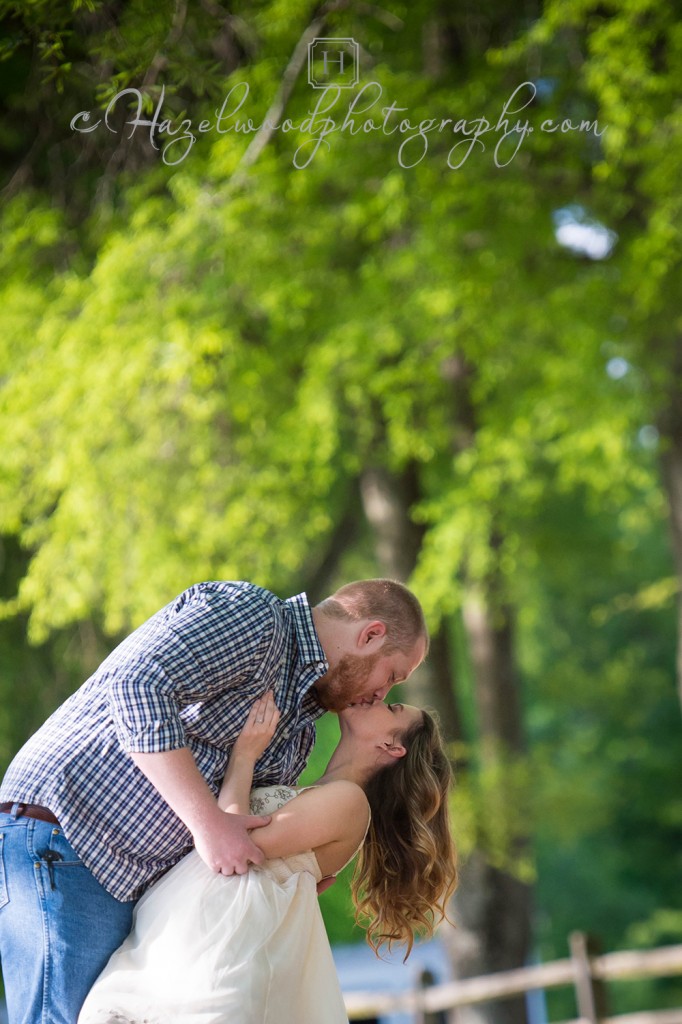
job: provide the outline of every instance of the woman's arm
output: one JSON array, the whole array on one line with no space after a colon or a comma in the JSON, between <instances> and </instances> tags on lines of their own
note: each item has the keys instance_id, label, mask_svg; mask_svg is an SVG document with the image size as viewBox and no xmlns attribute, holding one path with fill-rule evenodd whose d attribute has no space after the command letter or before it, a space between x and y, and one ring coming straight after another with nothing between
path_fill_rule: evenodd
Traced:
<instances>
[{"instance_id":1,"label":"woman's arm","mask_svg":"<svg viewBox=\"0 0 682 1024\"><path fill-rule=\"evenodd\" d=\"M350 781L340 780L306 790L273 814L270 823L252 833L252 839L268 859L275 857L285 857L311 850L316 851L323 847L332 850L338 845L341 863L356 849L365 835L369 812L368 801L361 787Z\"/></svg>"},{"instance_id":2,"label":"woman's arm","mask_svg":"<svg viewBox=\"0 0 682 1024\"><path fill-rule=\"evenodd\" d=\"M263 753L274 734L281 714L275 704L273 691L269 690L264 696L253 705L244 726L233 747L218 799L218 805L222 811L238 814L249 814L249 796L252 784L254 766L258 758Z\"/></svg>"}]
</instances>

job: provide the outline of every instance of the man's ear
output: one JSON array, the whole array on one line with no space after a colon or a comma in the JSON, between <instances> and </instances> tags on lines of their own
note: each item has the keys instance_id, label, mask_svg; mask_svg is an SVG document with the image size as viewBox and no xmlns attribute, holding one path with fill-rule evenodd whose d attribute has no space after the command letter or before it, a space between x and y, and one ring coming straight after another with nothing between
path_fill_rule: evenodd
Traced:
<instances>
[{"instance_id":1,"label":"man's ear","mask_svg":"<svg viewBox=\"0 0 682 1024\"><path fill-rule=\"evenodd\" d=\"M358 646L365 650L371 652L380 648L386 635L386 624L380 620L372 620L363 627L358 636Z\"/></svg>"}]
</instances>

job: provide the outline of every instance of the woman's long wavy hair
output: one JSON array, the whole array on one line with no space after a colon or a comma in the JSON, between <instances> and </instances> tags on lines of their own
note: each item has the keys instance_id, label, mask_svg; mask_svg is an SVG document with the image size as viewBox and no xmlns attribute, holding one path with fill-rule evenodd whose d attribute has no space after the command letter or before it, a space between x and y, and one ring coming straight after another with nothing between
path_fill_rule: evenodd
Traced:
<instances>
[{"instance_id":1,"label":"woman's long wavy hair","mask_svg":"<svg viewBox=\"0 0 682 1024\"><path fill-rule=\"evenodd\" d=\"M410 954L416 934L430 938L436 926L446 915L446 905L457 884L456 852L450 829L448 796L452 773L436 721L429 713L423 712L422 720L409 728L399 739L407 752L403 757L377 771L364 788L372 811L370 826L358 859L352 882L352 892L356 910L356 921L367 929L367 940L378 955L381 945L407 944L406 959Z\"/></svg>"}]
</instances>

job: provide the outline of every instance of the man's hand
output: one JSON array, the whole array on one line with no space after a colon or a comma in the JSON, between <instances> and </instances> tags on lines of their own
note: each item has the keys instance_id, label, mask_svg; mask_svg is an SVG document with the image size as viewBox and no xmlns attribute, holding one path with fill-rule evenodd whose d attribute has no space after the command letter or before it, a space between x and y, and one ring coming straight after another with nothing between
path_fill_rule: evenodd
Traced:
<instances>
[{"instance_id":1,"label":"man's hand","mask_svg":"<svg viewBox=\"0 0 682 1024\"><path fill-rule=\"evenodd\" d=\"M267 825L270 821L270 816L254 816L225 813L216 806L216 815L202 825L193 835L196 850L204 862L215 872L226 875L247 873L250 864L261 865L264 860L264 854L250 838L249 831Z\"/></svg>"}]
</instances>

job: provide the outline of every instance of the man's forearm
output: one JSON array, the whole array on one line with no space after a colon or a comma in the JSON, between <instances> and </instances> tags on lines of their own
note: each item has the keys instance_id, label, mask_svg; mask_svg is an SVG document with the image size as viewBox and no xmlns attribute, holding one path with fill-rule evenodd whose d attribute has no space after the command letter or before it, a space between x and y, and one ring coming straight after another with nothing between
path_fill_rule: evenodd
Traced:
<instances>
[{"instance_id":1,"label":"man's forearm","mask_svg":"<svg viewBox=\"0 0 682 1024\"><path fill-rule=\"evenodd\" d=\"M198 770L191 751L186 747L163 752L131 752L132 759L191 832L196 850L203 861L213 870L227 875L246 872L250 863L260 865L265 857L250 837L249 831L269 824L270 816L250 816L224 813L219 807L216 798Z\"/></svg>"},{"instance_id":2,"label":"man's forearm","mask_svg":"<svg viewBox=\"0 0 682 1024\"><path fill-rule=\"evenodd\" d=\"M132 752L130 756L136 765L145 775L172 809L193 834L205 827L214 819L219 811L216 798L201 774L188 747L178 749L152 753Z\"/></svg>"}]
</instances>

